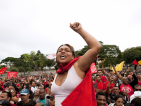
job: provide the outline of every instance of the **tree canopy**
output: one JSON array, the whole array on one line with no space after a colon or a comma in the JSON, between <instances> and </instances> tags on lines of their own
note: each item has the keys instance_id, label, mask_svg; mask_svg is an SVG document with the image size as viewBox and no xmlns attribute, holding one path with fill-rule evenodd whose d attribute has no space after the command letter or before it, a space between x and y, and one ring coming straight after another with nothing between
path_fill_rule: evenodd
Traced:
<instances>
[{"instance_id":1,"label":"tree canopy","mask_svg":"<svg viewBox=\"0 0 141 106\"><path fill-rule=\"evenodd\" d=\"M127 64L131 64L134 60L135 58L137 61L141 60L141 46L137 47L134 47L126 49L123 53L123 58Z\"/></svg>"},{"instance_id":2,"label":"tree canopy","mask_svg":"<svg viewBox=\"0 0 141 106\"><path fill-rule=\"evenodd\" d=\"M1 63L9 64L11 68L11 70L15 70L20 72L22 71L26 72L27 71L35 70L39 70L39 68L43 70L43 68L47 66L49 67L54 66L55 63L54 60L51 60L47 59L47 55L43 54L39 49L37 52L33 51L29 52L31 53L26 53L22 54L19 58L9 57L6 58L1 61ZM97 60L101 60L105 60L104 65L105 66L109 66L110 64L115 65L121 62L121 61L125 61L126 64L131 64L135 58L137 61L141 60L141 46L137 47L128 48L123 52L122 53L117 45L106 45L101 41L99 41L102 46L101 50L97 57ZM88 45L85 45L82 49L75 51L76 56L81 56L85 54L90 48L89 49ZM96 61L96 60L94 61L95 63ZM0 66L3 67L5 66Z\"/></svg>"}]
</instances>

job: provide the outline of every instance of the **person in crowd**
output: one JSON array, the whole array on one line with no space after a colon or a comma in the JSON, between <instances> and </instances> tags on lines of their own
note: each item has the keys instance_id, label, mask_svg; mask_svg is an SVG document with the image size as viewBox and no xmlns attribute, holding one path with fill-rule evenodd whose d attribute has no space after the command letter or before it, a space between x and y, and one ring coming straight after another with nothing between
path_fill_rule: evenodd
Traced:
<instances>
[{"instance_id":1,"label":"person in crowd","mask_svg":"<svg viewBox=\"0 0 141 106\"><path fill-rule=\"evenodd\" d=\"M130 96L130 103L134 98L139 97L141 98L141 85L138 85L138 84L134 86L134 94Z\"/></svg>"},{"instance_id":2,"label":"person in crowd","mask_svg":"<svg viewBox=\"0 0 141 106\"><path fill-rule=\"evenodd\" d=\"M114 80L111 80L110 85L110 89L112 89L116 84L117 79L114 79L114 77L109 74L108 77L109 81L106 81L104 85L104 91L105 89L107 93L107 86L109 83L110 79L112 79Z\"/></svg>"},{"instance_id":3,"label":"person in crowd","mask_svg":"<svg viewBox=\"0 0 141 106\"><path fill-rule=\"evenodd\" d=\"M10 102L8 100L4 99L2 100L0 100L0 106L11 106Z\"/></svg>"},{"instance_id":4,"label":"person in crowd","mask_svg":"<svg viewBox=\"0 0 141 106\"><path fill-rule=\"evenodd\" d=\"M51 88L49 86L48 89L46 96L51 96L52 95Z\"/></svg>"},{"instance_id":5,"label":"person in crowd","mask_svg":"<svg viewBox=\"0 0 141 106\"><path fill-rule=\"evenodd\" d=\"M41 102L38 103L37 102L35 106L43 106L45 105Z\"/></svg>"},{"instance_id":6,"label":"person in crowd","mask_svg":"<svg viewBox=\"0 0 141 106\"><path fill-rule=\"evenodd\" d=\"M112 103L107 106L124 106L123 101L123 96L119 95L116 95L114 99L115 101L115 103Z\"/></svg>"},{"instance_id":7,"label":"person in crowd","mask_svg":"<svg viewBox=\"0 0 141 106\"><path fill-rule=\"evenodd\" d=\"M51 100L49 102L50 106L55 106L55 99L54 95L47 96L47 98Z\"/></svg>"},{"instance_id":8,"label":"person in crowd","mask_svg":"<svg viewBox=\"0 0 141 106\"><path fill-rule=\"evenodd\" d=\"M34 99L36 101L36 103L40 102L39 96L40 94L39 93L40 89L37 89L35 92L33 101Z\"/></svg>"},{"instance_id":9,"label":"person in crowd","mask_svg":"<svg viewBox=\"0 0 141 106\"><path fill-rule=\"evenodd\" d=\"M128 79L128 83L132 82L134 79L132 75L133 75L133 71L130 67L130 69L128 68L126 72L126 76Z\"/></svg>"},{"instance_id":10,"label":"person in crowd","mask_svg":"<svg viewBox=\"0 0 141 106\"><path fill-rule=\"evenodd\" d=\"M139 97L135 98L131 101L131 106L141 106L141 98L137 98Z\"/></svg>"},{"instance_id":11,"label":"person in crowd","mask_svg":"<svg viewBox=\"0 0 141 106\"><path fill-rule=\"evenodd\" d=\"M103 73L102 70L98 70L97 73L97 75L99 75L101 80L103 83L107 81L106 77L102 75L104 74ZM96 82L97 82L96 78L95 81Z\"/></svg>"},{"instance_id":12,"label":"person in crowd","mask_svg":"<svg viewBox=\"0 0 141 106\"><path fill-rule=\"evenodd\" d=\"M96 94L97 106L107 106L107 98L105 93L103 92L99 92Z\"/></svg>"},{"instance_id":13,"label":"person in crowd","mask_svg":"<svg viewBox=\"0 0 141 106\"><path fill-rule=\"evenodd\" d=\"M13 103L10 102L12 102L11 99L12 97L11 92L5 91L3 91L0 96L0 100L8 100L11 106L18 106Z\"/></svg>"},{"instance_id":14,"label":"person in crowd","mask_svg":"<svg viewBox=\"0 0 141 106\"><path fill-rule=\"evenodd\" d=\"M17 87L15 88L17 92L18 95L22 89L22 87L19 83L15 86Z\"/></svg>"},{"instance_id":15,"label":"person in crowd","mask_svg":"<svg viewBox=\"0 0 141 106\"><path fill-rule=\"evenodd\" d=\"M112 71L114 70L109 70L110 73L108 73L105 71L103 63L104 63L102 60L102 69L105 75L106 75L108 79L109 80L105 82L104 86L104 90L108 91L107 90L107 86L110 80L112 78L114 80L111 80L113 82L110 82L110 89L112 89L116 84L119 77L119 75L115 76L114 72ZM115 69L114 67L115 73L117 73Z\"/></svg>"},{"instance_id":16,"label":"person in crowd","mask_svg":"<svg viewBox=\"0 0 141 106\"><path fill-rule=\"evenodd\" d=\"M106 92L104 89L104 84L101 80L100 76L98 75L96 75L96 80L98 81L94 83L98 86L97 87L95 90L97 92Z\"/></svg>"},{"instance_id":17,"label":"person in crowd","mask_svg":"<svg viewBox=\"0 0 141 106\"><path fill-rule=\"evenodd\" d=\"M12 97L16 97L16 95L17 95L15 90L11 90L11 93ZM17 104L13 102L15 101L10 101L10 103L15 104Z\"/></svg>"},{"instance_id":18,"label":"person in crowd","mask_svg":"<svg viewBox=\"0 0 141 106\"><path fill-rule=\"evenodd\" d=\"M40 87L40 83L38 82L36 82L36 88L38 89Z\"/></svg>"},{"instance_id":19,"label":"person in crowd","mask_svg":"<svg viewBox=\"0 0 141 106\"><path fill-rule=\"evenodd\" d=\"M109 82L107 86L107 91L108 89L107 93L109 94L108 102L111 103L115 103L115 96L117 95L121 95L122 96L120 93L119 87L118 86L114 86L111 90L110 87L112 80L114 80L113 77L111 77ZM125 105L126 101L123 97L123 102Z\"/></svg>"},{"instance_id":20,"label":"person in crowd","mask_svg":"<svg viewBox=\"0 0 141 106\"><path fill-rule=\"evenodd\" d=\"M48 93L48 90L49 84L46 84L45 92Z\"/></svg>"},{"instance_id":21,"label":"person in crowd","mask_svg":"<svg viewBox=\"0 0 141 106\"><path fill-rule=\"evenodd\" d=\"M108 73L106 71L104 67L104 61L102 61L102 68L104 75L108 76L106 77L112 76L115 80L116 77L112 69L111 71L109 68Z\"/></svg>"},{"instance_id":22,"label":"person in crowd","mask_svg":"<svg viewBox=\"0 0 141 106\"><path fill-rule=\"evenodd\" d=\"M30 102L34 103L35 105L36 103L34 100L30 99L29 100L30 93L29 95L29 90L27 89L22 89L20 93L21 99L21 101L16 104L19 106L24 106L28 104Z\"/></svg>"},{"instance_id":23,"label":"person in crowd","mask_svg":"<svg viewBox=\"0 0 141 106\"><path fill-rule=\"evenodd\" d=\"M43 106L49 106L49 100L46 98L45 93L45 89L40 89L39 92L39 102L41 102L45 105Z\"/></svg>"},{"instance_id":24,"label":"person in crowd","mask_svg":"<svg viewBox=\"0 0 141 106\"><path fill-rule=\"evenodd\" d=\"M11 97L11 93L9 92L3 91L0 96L0 100L6 99L6 100L10 101Z\"/></svg>"},{"instance_id":25,"label":"person in crowd","mask_svg":"<svg viewBox=\"0 0 141 106\"><path fill-rule=\"evenodd\" d=\"M44 89L44 85L41 84L39 88L40 89Z\"/></svg>"},{"instance_id":26,"label":"person in crowd","mask_svg":"<svg viewBox=\"0 0 141 106\"><path fill-rule=\"evenodd\" d=\"M120 85L120 91L125 98L128 103L130 100L130 96L134 93L133 88L129 85L127 77L123 77L123 81L122 79L123 83L123 84Z\"/></svg>"},{"instance_id":27,"label":"person in crowd","mask_svg":"<svg viewBox=\"0 0 141 106\"><path fill-rule=\"evenodd\" d=\"M140 71L136 73L138 74L136 75L138 80L138 85L141 85L141 72Z\"/></svg>"},{"instance_id":28,"label":"person in crowd","mask_svg":"<svg viewBox=\"0 0 141 106\"><path fill-rule=\"evenodd\" d=\"M51 91L54 96L55 94L55 106L59 106L64 105L69 102L71 98L71 102L69 105L78 105L78 104L82 106L87 104L88 105L95 105L96 103L94 91L91 91L93 86L91 75L89 70L87 73L87 71L90 67L90 66L100 51L101 49L101 45L96 39L83 29L80 23L76 22L74 24L70 24L70 27L76 32L81 35L81 36L86 42L90 48L83 56L75 58L75 53L73 47L68 44L61 45L58 49L56 55L56 62L58 63L59 69L58 69L51 87ZM83 87L84 92L82 92L77 95L80 96L81 100L78 98L73 97L76 96L74 89L78 87L78 91L79 90L83 90L79 88L80 85L80 88L86 84L85 80L87 80L87 88L85 87ZM93 93L88 93L88 91L91 92ZM73 96L71 97L71 95L75 95ZM74 101L72 100L75 99ZM88 76L90 77L87 77ZM84 96L85 95L87 96Z\"/></svg>"},{"instance_id":29,"label":"person in crowd","mask_svg":"<svg viewBox=\"0 0 141 106\"><path fill-rule=\"evenodd\" d=\"M34 94L37 89L35 86L35 81L33 79L31 82L31 90Z\"/></svg>"}]
</instances>

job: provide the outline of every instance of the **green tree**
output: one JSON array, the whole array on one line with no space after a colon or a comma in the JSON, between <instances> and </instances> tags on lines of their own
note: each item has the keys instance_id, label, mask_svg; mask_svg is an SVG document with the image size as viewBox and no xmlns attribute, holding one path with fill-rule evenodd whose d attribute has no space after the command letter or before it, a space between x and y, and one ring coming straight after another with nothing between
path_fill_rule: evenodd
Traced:
<instances>
[{"instance_id":1,"label":"green tree","mask_svg":"<svg viewBox=\"0 0 141 106\"><path fill-rule=\"evenodd\" d=\"M38 61L39 57L39 55L38 57L34 51L31 51L30 54L26 53L21 55L21 59L26 63L26 65L30 66L33 62L34 65L36 70L38 69L36 62L37 59Z\"/></svg>"},{"instance_id":2,"label":"green tree","mask_svg":"<svg viewBox=\"0 0 141 106\"><path fill-rule=\"evenodd\" d=\"M118 63L121 57L121 52L118 46L114 45L103 45L101 50L99 54L99 57L104 60L105 60L104 65L105 66L109 66L110 64L114 64L113 65Z\"/></svg>"},{"instance_id":3,"label":"green tree","mask_svg":"<svg viewBox=\"0 0 141 106\"><path fill-rule=\"evenodd\" d=\"M85 45L87 46L83 46L85 47L77 51L75 51L76 56L82 56L83 55L90 49L88 45Z\"/></svg>"},{"instance_id":4,"label":"green tree","mask_svg":"<svg viewBox=\"0 0 141 106\"><path fill-rule=\"evenodd\" d=\"M10 68L11 68L16 59L17 58L12 57L8 57L4 59L0 62L3 63L4 63L8 65L9 63Z\"/></svg>"},{"instance_id":5,"label":"green tree","mask_svg":"<svg viewBox=\"0 0 141 106\"><path fill-rule=\"evenodd\" d=\"M141 60L141 46L137 47L127 48L123 53L123 59L127 64L131 64L134 60L135 58L137 61Z\"/></svg>"}]
</instances>

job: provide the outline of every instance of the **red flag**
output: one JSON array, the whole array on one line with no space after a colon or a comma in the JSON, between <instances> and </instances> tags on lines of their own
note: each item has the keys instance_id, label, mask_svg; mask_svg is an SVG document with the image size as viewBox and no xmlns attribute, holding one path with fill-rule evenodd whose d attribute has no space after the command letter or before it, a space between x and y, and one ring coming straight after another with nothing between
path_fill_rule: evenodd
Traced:
<instances>
[{"instance_id":1,"label":"red flag","mask_svg":"<svg viewBox=\"0 0 141 106\"><path fill-rule=\"evenodd\" d=\"M3 67L0 71L1 76L7 69L7 67Z\"/></svg>"},{"instance_id":2,"label":"red flag","mask_svg":"<svg viewBox=\"0 0 141 106\"><path fill-rule=\"evenodd\" d=\"M137 63L136 58L132 63L138 66L138 61Z\"/></svg>"},{"instance_id":3,"label":"red flag","mask_svg":"<svg viewBox=\"0 0 141 106\"><path fill-rule=\"evenodd\" d=\"M17 77L18 72L7 72L7 78L12 78L13 76L13 78Z\"/></svg>"},{"instance_id":4,"label":"red flag","mask_svg":"<svg viewBox=\"0 0 141 106\"><path fill-rule=\"evenodd\" d=\"M96 63L92 63L90 67L91 71L91 74L98 72L97 71L95 64Z\"/></svg>"}]
</instances>

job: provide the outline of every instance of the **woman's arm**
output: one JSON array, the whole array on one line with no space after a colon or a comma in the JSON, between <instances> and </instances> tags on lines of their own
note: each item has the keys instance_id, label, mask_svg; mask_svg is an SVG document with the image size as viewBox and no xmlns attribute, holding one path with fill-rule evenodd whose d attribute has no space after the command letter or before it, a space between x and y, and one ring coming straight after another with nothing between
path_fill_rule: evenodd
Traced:
<instances>
[{"instance_id":1,"label":"woman's arm","mask_svg":"<svg viewBox=\"0 0 141 106\"><path fill-rule=\"evenodd\" d=\"M90 49L81 57L79 59L76 63L76 66L81 70L85 72L90 66L93 62L96 57L100 51L101 49L101 45L95 38L82 28L81 24L77 22L73 24L70 24L70 27L79 34L80 34L83 39L85 40L88 45Z\"/></svg>"}]
</instances>

